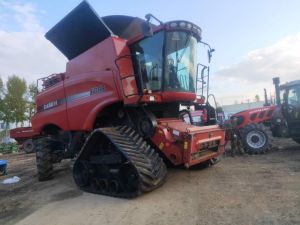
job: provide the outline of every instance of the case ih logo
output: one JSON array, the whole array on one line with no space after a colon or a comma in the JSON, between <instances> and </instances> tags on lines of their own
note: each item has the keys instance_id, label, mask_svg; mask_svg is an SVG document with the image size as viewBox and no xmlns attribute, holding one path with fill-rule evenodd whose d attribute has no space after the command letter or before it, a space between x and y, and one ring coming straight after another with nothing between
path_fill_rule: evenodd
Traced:
<instances>
[{"instance_id":1,"label":"case ih logo","mask_svg":"<svg viewBox=\"0 0 300 225\"><path fill-rule=\"evenodd\" d=\"M58 100L57 100L50 102L44 105L43 106L43 110L46 110L50 108L54 107L58 105Z\"/></svg>"}]
</instances>

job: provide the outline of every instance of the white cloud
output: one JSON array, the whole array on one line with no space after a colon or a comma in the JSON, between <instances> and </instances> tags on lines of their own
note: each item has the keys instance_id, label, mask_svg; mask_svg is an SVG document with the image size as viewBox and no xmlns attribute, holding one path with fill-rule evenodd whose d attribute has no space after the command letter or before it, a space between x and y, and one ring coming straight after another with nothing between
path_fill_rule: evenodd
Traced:
<instances>
[{"instance_id":1,"label":"white cloud","mask_svg":"<svg viewBox=\"0 0 300 225\"><path fill-rule=\"evenodd\" d=\"M287 37L268 47L249 52L245 58L240 62L227 67L220 70L215 73L214 81L215 83L215 88L221 101L227 104L232 103L236 100L239 101L244 101L248 99L252 100L256 94L260 94L261 98L263 95L263 88L266 87L268 91L273 93L272 78L278 75L281 79L282 83L285 82L300 79L300 33L295 35Z\"/></svg>"},{"instance_id":2,"label":"white cloud","mask_svg":"<svg viewBox=\"0 0 300 225\"><path fill-rule=\"evenodd\" d=\"M0 27L0 75L5 81L9 75L15 74L26 79L29 82L33 82L38 78L49 75L56 72L63 72L65 69L66 58L48 41L44 37L45 30L40 24L36 16L37 10L35 6L30 3L25 3L23 4L14 2L2 1L0 4L4 9L13 15L3 13L0 16L1 23L6 23L13 22L19 25L21 29L20 31L11 31L5 26Z\"/></svg>"},{"instance_id":3,"label":"white cloud","mask_svg":"<svg viewBox=\"0 0 300 225\"><path fill-rule=\"evenodd\" d=\"M36 10L35 6L31 3L26 3L22 4L17 2L13 2L3 1L0 3L3 6L7 9L13 12L13 16L16 22L21 26L22 30L27 31L37 32L40 31L42 32L44 29L40 26L39 22L36 17L37 10Z\"/></svg>"}]
</instances>

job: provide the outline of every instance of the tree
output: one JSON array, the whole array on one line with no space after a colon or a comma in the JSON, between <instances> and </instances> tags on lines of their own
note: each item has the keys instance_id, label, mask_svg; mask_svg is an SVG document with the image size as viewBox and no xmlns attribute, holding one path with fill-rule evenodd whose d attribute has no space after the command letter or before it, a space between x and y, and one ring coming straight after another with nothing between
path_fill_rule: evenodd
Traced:
<instances>
[{"instance_id":1,"label":"tree","mask_svg":"<svg viewBox=\"0 0 300 225\"><path fill-rule=\"evenodd\" d=\"M27 119L29 123L31 123L31 119L35 113L36 111L36 105L35 101L37 93L38 93L38 89L35 83L31 83L28 87L27 96Z\"/></svg>"},{"instance_id":2,"label":"tree","mask_svg":"<svg viewBox=\"0 0 300 225\"><path fill-rule=\"evenodd\" d=\"M0 76L0 120L3 120L4 116L4 111L3 113L4 109L4 100L3 102L4 96L4 91L5 93L3 82Z\"/></svg>"},{"instance_id":3,"label":"tree","mask_svg":"<svg viewBox=\"0 0 300 225\"><path fill-rule=\"evenodd\" d=\"M9 77L7 82L6 85L6 93L3 100L3 112L4 116L3 120L8 124L8 123L13 122L17 124L26 120L26 114L25 116L26 108L26 101L25 96L27 88L25 80L18 77L18 76L14 75Z\"/></svg>"},{"instance_id":4,"label":"tree","mask_svg":"<svg viewBox=\"0 0 300 225\"><path fill-rule=\"evenodd\" d=\"M260 100L260 98L258 94L256 94L254 100L257 102L261 101Z\"/></svg>"}]
</instances>

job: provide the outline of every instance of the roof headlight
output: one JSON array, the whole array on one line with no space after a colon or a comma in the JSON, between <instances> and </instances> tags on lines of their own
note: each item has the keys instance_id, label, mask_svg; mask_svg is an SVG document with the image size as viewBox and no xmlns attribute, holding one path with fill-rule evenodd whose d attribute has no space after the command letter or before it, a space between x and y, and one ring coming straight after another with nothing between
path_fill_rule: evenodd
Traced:
<instances>
[{"instance_id":1,"label":"roof headlight","mask_svg":"<svg viewBox=\"0 0 300 225\"><path fill-rule=\"evenodd\" d=\"M192 28L192 24L188 23L187 22L186 26L189 30L190 29Z\"/></svg>"},{"instance_id":2,"label":"roof headlight","mask_svg":"<svg viewBox=\"0 0 300 225\"><path fill-rule=\"evenodd\" d=\"M183 21L179 23L179 25L181 28L185 28L186 26L186 22L183 22Z\"/></svg>"},{"instance_id":3,"label":"roof headlight","mask_svg":"<svg viewBox=\"0 0 300 225\"><path fill-rule=\"evenodd\" d=\"M196 31L199 29L195 26L193 26L192 29Z\"/></svg>"},{"instance_id":4,"label":"roof headlight","mask_svg":"<svg viewBox=\"0 0 300 225\"><path fill-rule=\"evenodd\" d=\"M172 22L172 24L171 22L169 26L172 28L175 28L179 25L175 22Z\"/></svg>"}]
</instances>

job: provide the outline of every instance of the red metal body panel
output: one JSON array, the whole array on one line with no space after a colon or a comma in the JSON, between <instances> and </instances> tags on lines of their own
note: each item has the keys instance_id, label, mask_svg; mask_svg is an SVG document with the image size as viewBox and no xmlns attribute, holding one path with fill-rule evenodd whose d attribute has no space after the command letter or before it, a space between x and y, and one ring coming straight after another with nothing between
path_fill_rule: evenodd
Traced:
<instances>
[{"instance_id":1,"label":"red metal body panel","mask_svg":"<svg viewBox=\"0 0 300 225\"><path fill-rule=\"evenodd\" d=\"M162 101L166 102L177 101L194 101L196 99L196 95L195 93L183 92L176 92L166 91L161 94L162 98Z\"/></svg>"},{"instance_id":2,"label":"red metal body panel","mask_svg":"<svg viewBox=\"0 0 300 225\"><path fill-rule=\"evenodd\" d=\"M10 132L10 138L12 138L19 142L19 141L23 141L31 138L38 135L38 133L34 132L32 128L33 127L21 127L19 128L12 129L8 132Z\"/></svg>"},{"instance_id":3,"label":"red metal body panel","mask_svg":"<svg viewBox=\"0 0 300 225\"><path fill-rule=\"evenodd\" d=\"M153 136L152 140L159 148L168 159L175 165L179 165L184 164L187 168L205 161L218 156L224 152L225 136L224 130L221 129L218 125L206 126L201 127L188 124L178 119L159 119L155 135Z\"/></svg>"},{"instance_id":4,"label":"red metal body panel","mask_svg":"<svg viewBox=\"0 0 300 225\"><path fill-rule=\"evenodd\" d=\"M268 106L257 108L246 110L235 114L232 116L240 118L237 128L239 129L249 124L254 123L262 123L272 119L273 116L275 111L278 106L274 105L270 106Z\"/></svg>"},{"instance_id":5,"label":"red metal body panel","mask_svg":"<svg viewBox=\"0 0 300 225\"><path fill-rule=\"evenodd\" d=\"M36 99L37 108L39 113L36 113L32 119L32 124L34 132L39 133L43 128L45 126L49 124L53 124L59 127L64 130L69 130L69 126L67 118L66 104L65 100L60 103L62 104L58 104L58 100L65 98L65 94L63 84L63 80L50 88L45 90L38 95ZM47 104L51 103L56 102L57 106L51 108L47 108Z\"/></svg>"},{"instance_id":6,"label":"red metal body panel","mask_svg":"<svg viewBox=\"0 0 300 225\"><path fill-rule=\"evenodd\" d=\"M164 102L184 101L193 101L196 99L196 95L195 93L179 92L175 92L168 91L164 92L159 92L147 93L142 96L141 101L146 103L150 102L154 103L153 102L157 103Z\"/></svg>"}]
</instances>

